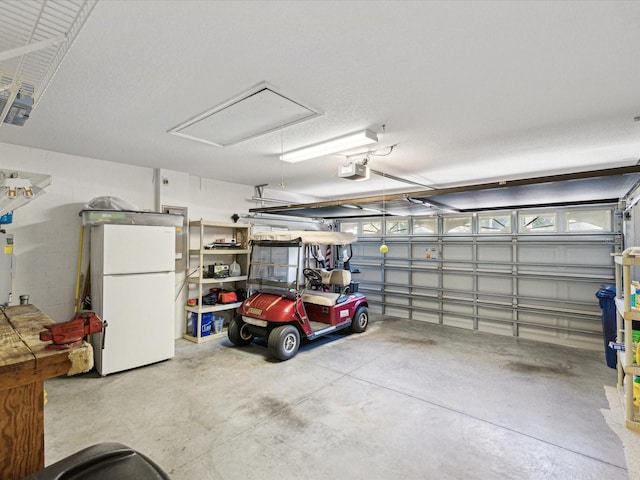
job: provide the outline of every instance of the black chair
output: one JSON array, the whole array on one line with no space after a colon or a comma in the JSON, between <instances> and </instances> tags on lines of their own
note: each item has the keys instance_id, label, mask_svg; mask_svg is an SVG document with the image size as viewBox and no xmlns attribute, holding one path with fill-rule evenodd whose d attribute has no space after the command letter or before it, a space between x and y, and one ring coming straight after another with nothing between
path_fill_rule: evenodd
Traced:
<instances>
[{"instance_id":1,"label":"black chair","mask_svg":"<svg viewBox=\"0 0 640 480\"><path fill-rule=\"evenodd\" d=\"M61 460L26 478L25 480L127 480L170 480L170 478L162 469L146 456L120 443L100 443L84 449Z\"/></svg>"}]
</instances>

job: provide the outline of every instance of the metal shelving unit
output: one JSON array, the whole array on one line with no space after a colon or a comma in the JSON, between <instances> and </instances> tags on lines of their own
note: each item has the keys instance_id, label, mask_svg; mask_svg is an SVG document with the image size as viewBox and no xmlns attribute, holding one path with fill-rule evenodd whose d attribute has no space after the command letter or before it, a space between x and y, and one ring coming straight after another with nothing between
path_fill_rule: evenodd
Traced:
<instances>
[{"instance_id":1,"label":"metal shelving unit","mask_svg":"<svg viewBox=\"0 0 640 480\"><path fill-rule=\"evenodd\" d=\"M251 225L214 222L199 220L189 222L189 241L195 243L197 248L190 248L189 252L190 264L187 274L187 286L194 291L189 297L196 296L199 304L195 306L185 306L185 327L184 338L197 343L213 340L223 335L223 333L202 336L202 315L206 313L220 313L236 310L242 302L212 305L199 305L204 294L209 293L206 289L216 286L222 287L246 288L246 284L249 267L249 238ZM222 278L205 278L205 267L219 261L224 261L230 263L234 261L239 264L242 275ZM220 236L226 239L234 239L239 248L216 247L214 240ZM193 336L188 327L189 318L192 313L196 313L195 322L197 335ZM197 276L191 277L188 271L197 272ZM210 244L214 248L204 248ZM197 270L193 271L195 266Z\"/></svg>"},{"instance_id":2,"label":"metal shelving unit","mask_svg":"<svg viewBox=\"0 0 640 480\"><path fill-rule=\"evenodd\" d=\"M626 292L631 292L631 266L640 266L640 247L632 247L623 251L622 255L615 255L616 289L616 297L615 301L617 314L617 341L624 341L625 351L619 353L617 365L618 371L618 391L624 396L626 427L640 433L640 410L633 403L633 395L634 375L640 375L640 366L633 363L632 346L632 322L640 320L640 311L631 307L631 295L622 295ZM626 384L626 396L624 390Z\"/></svg>"}]
</instances>

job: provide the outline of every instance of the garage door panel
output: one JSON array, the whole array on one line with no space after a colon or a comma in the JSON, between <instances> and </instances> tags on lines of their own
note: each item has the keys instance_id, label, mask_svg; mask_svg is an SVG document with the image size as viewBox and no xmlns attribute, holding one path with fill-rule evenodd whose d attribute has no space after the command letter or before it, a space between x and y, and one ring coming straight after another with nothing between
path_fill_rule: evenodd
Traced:
<instances>
[{"instance_id":1,"label":"garage door panel","mask_svg":"<svg viewBox=\"0 0 640 480\"><path fill-rule=\"evenodd\" d=\"M562 254L558 251L558 247L551 245L530 245L526 246L520 245L518 249L517 260L520 263L545 263L550 264L561 263Z\"/></svg>"},{"instance_id":2,"label":"garage door panel","mask_svg":"<svg viewBox=\"0 0 640 480\"><path fill-rule=\"evenodd\" d=\"M430 272L420 271L414 271L411 275L411 281L412 285L416 285L426 287L437 288L439 285L440 277L440 273L437 271Z\"/></svg>"},{"instance_id":3,"label":"garage door panel","mask_svg":"<svg viewBox=\"0 0 640 480\"><path fill-rule=\"evenodd\" d=\"M443 314L443 324L449 326L468 329L473 329L474 327L473 320L469 318L461 317L449 314Z\"/></svg>"},{"instance_id":4,"label":"garage door panel","mask_svg":"<svg viewBox=\"0 0 640 480\"><path fill-rule=\"evenodd\" d=\"M359 266L360 273L352 275L352 278L357 281L366 282L380 282L382 274L382 270L378 267Z\"/></svg>"},{"instance_id":5,"label":"garage door panel","mask_svg":"<svg viewBox=\"0 0 640 480\"><path fill-rule=\"evenodd\" d=\"M469 261L473 259L473 251L471 245L457 245L445 244L443 247L443 260Z\"/></svg>"},{"instance_id":6,"label":"garage door panel","mask_svg":"<svg viewBox=\"0 0 640 480\"><path fill-rule=\"evenodd\" d=\"M554 327L559 326L564 327L564 323L557 318L558 317L540 314L529 312L524 312L520 311L518 317L519 321L525 323L530 324L547 326Z\"/></svg>"},{"instance_id":7,"label":"garage door panel","mask_svg":"<svg viewBox=\"0 0 640 480\"><path fill-rule=\"evenodd\" d=\"M444 313L462 313L468 315L473 315L473 306L468 304L463 303L459 301L450 300L444 302L443 309Z\"/></svg>"},{"instance_id":8,"label":"garage door panel","mask_svg":"<svg viewBox=\"0 0 640 480\"><path fill-rule=\"evenodd\" d=\"M525 263L538 263L542 262L550 264L585 265L595 265L610 266L611 260L606 255L610 250L610 245L573 245L569 246L547 245L521 245L518 249L518 261Z\"/></svg>"},{"instance_id":9,"label":"garage door panel","mask_svg":"<svg viewBox=\"0 0 640 480\"><path fill-rule=\"evenodd\" d=\"M413 314L413 319L416 320L431 323L439 324L440 320L439 319L439 314L435 313L430 313L419 311L414 311Z\"/></svg>"},{"instance_id":10,"label":"garage door panel","mask_svg":"<svg viewBox=\"0 0 640 480\"><path fill-rule=\"evenodd\" d=\"M353 254L353 258L372 257L380 256L379 248L380 244L365 243L357 244L352 247Z\"/></svg>"},{"instance_id":11,"label":"garage door panel","mask_svg":"<svg viewBox=\"0 0 640 480\"><path fill-rule=\"evenodd\" d=\"M473 276L465 273L454 274L448 273L443 274L443 286L445 289L462 290L473 290Z\"/></svg>"},{"instance_id":12,"label":"garage door panel","mask_svg":"<svg viewBox=\"0 0 640 480\"><path fill-rule=\"evenodd\" d=\"M512 279L510 277L506 278L494 277L486 277L478 276L478 289L479 293L498 293L508 295L512 293L513 285Z\"/></svg>"},{"instance_id":13,"label":"garage door panel","mask_svg":"<svg viewBox=\"0 0 640 480\"><path fill-rule=\"evenodd\" d=\"M478 260L486 262L510 262L512 259L512 254L513 250L510 241L509 244L503 246L495 245L480 245L478 248Z\"/></svg>"},{"instance_id":14,"label":"garage door panel","mask_svg":"<svg viewBox=\"0 0 640 480\"><path fill-rule=\"evenodd\" d=\"M559 332L548 329L545 330L526 326L520 326L519 331L519 337L521 338L558 344L566 346L596 350L602 350L603 346L602 339L597 336L587 335L576 332Z\"/></svg>"},{"instance_id":15,"label":"garage door panel","mask_svg":"<svg viewBox=\"0 0 640 480\"><path fill-rule=\"evenodd\" d=\"M413 307L420 309L427 310L432 310L435 312L439 311L440 307L440 302L437 298L429 299L413 297L412 302Z\"/></svg>"},{"instance_id":16,"label":"garage door panel","mask_svg":"<svg viewBox=\"0 0 640 480\"><path fill-rule=\"evenodd\" d=\"M527 297L550 298L566 298L566 290L565 281L541 279L530 279L530 280L519 278L517 282L518 292L519 295Z\"/></svg>"},{"instance_id":17,"label":"garage door panel","mask_svg":"<svg viewBox=\"0 0 640 480\"><path fill-rule=\"evenodd\" d=\"M394 260L400 258L411 258L411 246L407 244L403 245L396 243L387 242L390 251L386 254L391 258L392 256ZM381 242L378 246L378 255L380 254L379 250L379 246L385 242Z\"/></svg>"},{"instance_id":18,"label":"garage door panel","mask_svg":"<svg viewBox=\"0 0 640 480\"><path fill-rule=\"evenodd\" d=\"M483 306L478 306L478 317L483 318L498 320L502 320L511 321L513 317L512 311L509 309L504 309L494 308Z\"/></svg>"},{"instance_id":19,"label":"garage door panel","mask_svg":"<svg viewBox=\"0 0 640 480\"><path fill-rule=\"evenodd\" d=\"M437 253L439 250L437 243L429 244L425 244L421 243L412 245L411 254L411 258L415 260L425 260L428 258L432 258L432 255ZM427 257L427 253L431 254Z\"/></svg>"},{"instance_id":20,"label":"garage door panel","mask_svg":"<svg viewBox=\"0 0 640 480\"><path fill-rule=\"evenodd\" d=\"M513 335L513 328L511 324L505 323L501 323L489 321L478 321L478 330L483 332L501 335Z\"/></svg>"},{"instance_id":21,"label":"garage door panel","mask_svg":"<svg viewBox=\"0 0 640 480\"><path fill-rule=\"evenodd\" d=\"M385 278L386 282L397 284L401 284L408 285L410 277L410 272L406 270L402 271L393 269L395 270L387 270L385 273Z\"/></svg>"},{"instance_id":22,"label":"garage door panel","mask_svg":"<svg viewBox=\"0 0 640 480\"><path fill-rule=\"evenodd\" d=\"M384 314L383 310L383 306L381 302L377 302L373 303L370 302L369 307L369 313L372 314Z\"/></svg>"},{"instance_id":23,"label":"garage door panel","mask_svg":"<svg viewBox=\"0 0 640 480\"><path fill-rule=\"evenodd\" d=\"M600 282L593 282L595 283L579 284L568 283L567 287L568 293L568 298L580 302L584 302L584 307L588 309L589 307L592 309L597 306L599 311L599 305L597 300L596 293L602 285ZM614 280L613 284L615 284Z\"/></svg>"},{"instance_id":24,"label":"garage door panel","mask_svg":"<svg viewBox=\"0 0 640 480\"><path fill-rule=\"evenodd\" d=\"M375 304L382 303L383 299L383 297L381 293L373 292L368 289L367 289L362 293L365 293L367 300L370 305Z\"/></svg>"},{"instance_id":25,"label":"garage door panel","mask_svg":"<svg viewBox=\"0 0 640 480\"><path fill-rule=\"evenodd\" d=\"M403 318L409 318L409 313L410 313L409 309L405 308L401 308L396 306L387 306L385 313L386 315L395 316Z\"/></svg>"}]
</instances>

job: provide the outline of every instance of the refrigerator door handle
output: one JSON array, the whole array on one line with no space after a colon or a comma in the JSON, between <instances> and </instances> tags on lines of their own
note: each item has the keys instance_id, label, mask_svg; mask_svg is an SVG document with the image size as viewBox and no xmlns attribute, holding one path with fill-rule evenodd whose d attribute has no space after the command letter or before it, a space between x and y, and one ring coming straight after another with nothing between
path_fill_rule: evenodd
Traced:
<instances>
[{"instance_id":1,"label":"refrigerator door handle","mask_svg":"<svg viewBox=\"0 0 640 480\"><path fill-rule=\"evenodd\" d=\"M103 320L103 324L102 341L101 349L104 350L105 348L105 344L106 332L108 324L109 323L105 320Z\"/></svg>"}]
</instances>

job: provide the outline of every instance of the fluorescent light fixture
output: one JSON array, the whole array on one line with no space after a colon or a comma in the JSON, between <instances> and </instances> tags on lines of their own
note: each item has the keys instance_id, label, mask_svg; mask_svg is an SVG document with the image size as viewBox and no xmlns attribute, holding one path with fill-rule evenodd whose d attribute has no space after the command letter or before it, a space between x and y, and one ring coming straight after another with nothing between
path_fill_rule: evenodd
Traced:
<instances>
[{"instance_id":1,"label":"fluorescent light fixture","mask_svg":"<svg viewBox=\"0 0 640 480\"><path fill-rule=\"evenodd\" d=\"M349 134L288 152L284 153L280 156L280 160L291 163L295 163L306 160L344 151L378 142L378 138L376 134L369 130L364 130Z\"/></svg>"}]
</instances>

